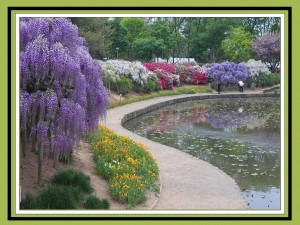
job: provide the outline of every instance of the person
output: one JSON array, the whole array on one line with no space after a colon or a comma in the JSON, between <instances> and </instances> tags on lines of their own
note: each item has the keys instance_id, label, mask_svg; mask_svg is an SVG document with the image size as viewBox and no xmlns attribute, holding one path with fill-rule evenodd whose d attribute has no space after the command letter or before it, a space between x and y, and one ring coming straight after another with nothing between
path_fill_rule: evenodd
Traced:
<instances>
[{"instance_id":1,"label":"person","mask_svg":"<svg viewBox=\"0 0 300 225\"><path fill-rule=\"evenodd\" d=\"M243 89L244 83L241 79L238 83L240 93L241 92L243 92Z\"/></svg>"},{"instance_id":2,"label":"person","mask_svg":"<svg viewBox=\"0 0 300 225\"><path fill-rule=\"evenodd\" d=\"M217 82L217 89L219 95L221 91L221 83L219 79Z\"/></svg>"}]
</instances>

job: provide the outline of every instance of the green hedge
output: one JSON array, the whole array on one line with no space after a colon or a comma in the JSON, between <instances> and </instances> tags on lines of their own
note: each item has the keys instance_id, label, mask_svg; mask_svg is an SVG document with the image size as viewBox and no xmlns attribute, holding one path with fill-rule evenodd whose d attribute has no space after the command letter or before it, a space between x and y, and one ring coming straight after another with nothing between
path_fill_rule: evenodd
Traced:
<instances>
[{"instance_id":1,"label":"green hedge","mask_svg":"<svg viewBox=\"0 0 300 225\"><path fill-rule=\"evenodd\" d=\"M256 86L261 87L269 87L280 83L280 75L276 73L270 73L272 74L264 75L259 75L256 81Z\"/></svg>"}]
</instances>

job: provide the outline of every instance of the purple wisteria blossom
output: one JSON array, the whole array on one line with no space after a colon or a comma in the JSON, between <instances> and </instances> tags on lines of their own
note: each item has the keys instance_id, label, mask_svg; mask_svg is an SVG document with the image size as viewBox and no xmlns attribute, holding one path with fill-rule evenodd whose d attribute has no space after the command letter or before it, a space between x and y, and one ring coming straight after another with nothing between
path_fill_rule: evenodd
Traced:
<instances>
[{"instance_id":1,"label":"purple wisteria blossom","mask_svg":"<svg viewBox=\"0 0 300 225\"><path fill-rule=\"evenodd\" d=\"M232 62L224 62L219 64L217 63L212 65L211 68L206 71L206 75L209 76L215 80L215 81L220 80L221 83L225 84L236 83L240 80L244 81L248 78L249 74L249 72L245 64L241 63L237 64Z\"/></svg>"},{"instance_id":2,"label":"purple wisteria blossom","mask_svg":"<svg viewBox=\"0 0 300 225\"><path fill-rule=\"evenodd\" d=\"M78 36L78 30L77 26L73 25L69 19L63 18L20 18L20 121L21 135L27 140L31 140L36 149L42 146L44 150L50 149L66 156L71 153L72 147L87 131L96 129L100 118L105 117L108 101L108 94L100 78L101 72L101 68L98 62L91 57L85 44L84 39Z\"/></svg>"}]
</instances>

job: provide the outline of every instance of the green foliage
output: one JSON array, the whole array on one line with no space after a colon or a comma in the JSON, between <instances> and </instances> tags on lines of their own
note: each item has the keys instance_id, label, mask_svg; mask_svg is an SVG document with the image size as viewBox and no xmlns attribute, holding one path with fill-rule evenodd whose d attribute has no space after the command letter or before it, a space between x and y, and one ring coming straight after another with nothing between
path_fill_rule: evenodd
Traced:
<instances>
[{"instance_id":1,"label":"green foliage","mask_svg":"<svg viewBox=\"0 0 300 225\"><path fill-rule=\"evenodd\" d=\"M81 172L81 171L70 169L62 171L61 171L57 173L53 176L51 181L53 184L60 185L70 186L77 187L82 191L87 193L91 193L93 190L93 189L90 183L90 178Z\"/></svg>"},{"instance_id":2,"label":"green foliage","mask_svg":"<svg viewBox=\"0 0 300 225\"><path fill-rule=\"evenodd\" d=\"M256 82L257 86L263 87L267 87L275 85L280 83L280 78L279 74L275 73L270 73L272 74L264 75L266 74L259 75Z\"/></svg>"},{"instance_id":3,"label":"green foliage","mask_svg":"<svg viewBox=\"0 0 300 225\"><path fill-rule=\"evenodd\" d=\"M223 50L226 56L229 60L237 63L240 62L248 61L252 56L251 34L244 31L245 30L241 27L232 27L230 30L230 35L229 39L226 39L221 42L221 47Z\"/></svg>"},{"instance_id":4,"label":"green foliage","mask_svg":"<svg viewBox=\"0 0 300 225\"><path fill-rule=\"evenodd\" d=\"M77 25L79 29L79 35L85 38L87 42L89 50L89 52L93 58L101 59L109 56L112 43L111 39L114 33L114 31L108 21L108 18L99 17L95 18L91 17L82 17L78 18L72 18L71 21Z\"/></svg>"},{"instance_id":5,"label":"green foliage","mask_svg":"<svg viewBox=\"0 0 300 225\"><path fill-rule=\"evenodd\" d=\"M139 36L143 31L144 29L145 23L143 18L123 18L121 21L121 25L127 32L127 37L129 45L128 52L128 56L130 60L132 57L132 45L133 43Z\"/></svg>"},{"instance_id":6,"label":"green foliage","mask_svg":"<svg viewBox=\"0 0 300 225\"><path fill-rule=\"evenodd\" d=\"M153 54L155 54L157 56L161 55L164 50L165 47L162 39L157 39L152 37L148 38L139 38L134 41L132 45L135 53L135 57L138 59L145 61L151 61L153 58Z\"/></svg>"},{"instance_id":7,"label":"green foliage","mask_svg":"<svg viewBox=\"0 0 300 225\"><path fill-rule=\"evenodd\" d=\"M25 197L21 202L20 205L20 209L33 209L37 208L36 205L36 201L35 197L32 195L33 194L27 193Z\"/></svg>"},{"instance_id":8,"label":"green foliage","mask_svg":"<svg viewBox=\"0 0 300 225\"><path fill-rule=\"evenodd\" d=\"M170 49L175 45L175 41L173 40L172 42L171 28L168 23L167 21L157 20L149 26L148 33L148 37L150 37L155 40L153 49L153 53L157 56L155 57L168 58L170 55Z\"/></svg>"},{"instance_id":9,"label":"green foliage","mask_svg":"<svg viewBox=\"0 0 300 225\"><path fill-rule=\"evenodd\" d=\"M27 193L24 199L21 201L20 206L21 209L74 209L82 205L84 199L87 194L92 192L93 188L91 186L90 182L90 178L79 171L71 169L67 169L59 172L54 175L51 180L51 184L41 189L34 195ZM98 199L94 196L90 196L86 198L85 203L86 207L95 207L95 209L108 209L110 206L109 202L105 199L101 200Z\"/></svg>"},{"instance_id":10,"label":"green foliage","mask_svg":"<svg viewBox=\"0 0 300 225\"><path fill-rule=\"evenodd\" d=\"M152 92L156 90L156 82L154 80L150 79L149 78L147 82L144 86L144 93L148 93Z\"/></svg>"},{"instance_id":11,"label":"green foliage","mask_svg":"<svg viewBox=\"0 0 300 225\"><path fill-rule=\"evenodd\" d=\"M78 202L78 190L73 187L63 186L50 185L40 190L37 196L27 195L25 199L21 202L21 208L24 209L75 209Z\"/></svg>"},{"instance_id":12,"label":"green foliage","mask_svg":"<svg viewBox=\"0 0 300 225\"><path fill-rule=\"evenodd\" d=\"M142 18L137 18L131 17L133 18L123 18L121 21L121 26L125 29L127 30L127 34L129 42L133 42L143 30L145 25L144 19Z\"/></svg>"},{"instance_id":13,"label":"green foliage","mask_svg":"<svg viewBox=\"0 0 300 225\"><path fill-rule=\"evenodd\" d=\"M144 92L144 86L142 84L135 82L133 82L133 86L132 90L137 93L141 93Z\"/></svg>"},{"instance_id":14,"label":"green foliage","mask_svg":"<svg viewBox=\"0 0 300 225\"><path fill-rule=\"evenodd\" d=\"M132 80L123 76L119 76L116 78L116 82L112 85L112 89L118 92L118 94L126 95L131 89L132 91L133 85Z\"/></svg>"},{"instance_id":15,"label":"green foliage","mask_svg":"<svg viewBox=\"0 0 300 225\"><path fill-rule=\"evenodd\" d=\"M112 58L117 58L117 52L116 48L119 48L118 53L118 58L126 58L127 54L127 51L129 43L127 35L127 29L121 26L121 18L114 18L110 23L110 24L113 30L114 28L114 32L112 35L111 42L112 40L111 49L111 54Z\"/></svg>"},{"instance_id":16,"label":"green foliage","mask_svg":"<svg viewBox=\"0 0 300 225\"><path fill-rule=\"evenodd\" d=\"M90 196L86 199L85 204L85 208L88 209L109 209L110 207L110 202L109 204L108 200L104 199L102 200L95 196Z\"/></svg>"},{"instance_id":17,"label":"green foliage","mask_svg":"<svg viewBox=\"0 0 300 225\"><path fill-rule=\"evenodd\" d=\"M135 58L139 59L143 61L151 61L153 57L154 45L155 40L152 38L138 38L133 42L132 46L135 54Z\"/></svg>"},{"instance_id":18,"label":"green foliage","mask_svg":"<svg viewBox=\"0 0 300 225\"><path fill-rule=\"evenodd\" d=\"M193 23L193 27L191 36L193 36L193 40L191 44L191 54L199 61L203 63L213 63L220 62L225 60L225 55L223 50L221 47L221 42L226 38L226 34L229 31L230 27L240 25L240 20L237 18L200 18Z\"/></svg>"}]
</instances>

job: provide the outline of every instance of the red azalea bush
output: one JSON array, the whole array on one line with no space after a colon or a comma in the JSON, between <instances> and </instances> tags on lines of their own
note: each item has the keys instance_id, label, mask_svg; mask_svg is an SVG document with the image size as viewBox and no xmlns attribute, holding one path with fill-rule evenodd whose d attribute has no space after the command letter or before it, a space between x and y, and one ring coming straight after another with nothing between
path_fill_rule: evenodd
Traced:
<instances>
[{"instance_id":1,"label":"red azalea bush","mask_svg":"<svg viewBox=\"0 0 300 225\"><path fill-rule=\"evenodd\" d=\"M174 86L173 88L173 80L167 72L163 70L159 69L158 69L153 72L157 74L157 77L163 89L173 90Z\"/></svg>"},{"instance_id":2,"label":"red azalea bush","mask_svg":"<svg viewBox=\"0 0 300 225\"><path fill-rule=\"evenodd\" d=\"M161 62L152 62L148 63L144 63L144 65L147 69L151 71L156 71L154 70L160 69L166 71L168 73L176 74L175 73L175 68L174 64L167 63Z\"/></svg>"},{"instance_id":3,"label":"red azalea bush","mask_svg":"<svg viewBox=\"0 0 300 225\"><path fill-rule=\"evenodd\" d=\"M199 84L206 84L208 81L208 79L206 75L205 76L205 71L204 67L202 68L197 65L195 65L192 63L182 63L180 64L176 64L176 71L177 73L180 77L180 82L186 83L190 83L198 85Z\"/></svg>"},{"instance_id":4,"label":"red azalea bush","mask_svg":"<svg viewBox=\"0 0 300 225\"><path fill-rule=\"evenodd\" d=\"M174 64L161 62L151 62L149 63L144 63L144 65L147 69L156 73L157 74L163 89L173 89L173 85L179 85L179 83L185 83L189 84L189 83L198 85L199 84L204 84L208 83L208 79L205 73L206 68L204 66L203 68L194 63L178 63ZM179 75L179 79L178 80L178 76L175 75Z\"/></svg>"},{"instance_id":5,"label":"red azalea bush","mask_svg":"<svg viewBox=\"0 0 300 225\"><path fill-rule=\"evenodd\" d=\"M208 81L208 79L206 75L202 72L200 67L196 66L191 66L193 67L188 68L188 73L191 77L192 81L193 84L197 84L197 85L201 83L207 83Z\"/></svg>"},{"instance_id":6,"label":"red azalea bush","mask_svg":"<svg viewBox=\"0 0 300 225\"><path fill-rule=\"evenodd\" d=\"M194 84L198 84L196 85L200 84L204 84L208 83L208 78L205 74L199 73L198 74L192 75L192 83Z\"/></svg>"}]
</instances>

